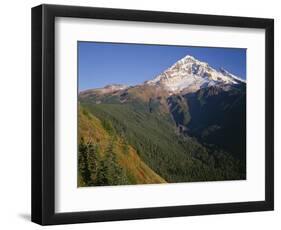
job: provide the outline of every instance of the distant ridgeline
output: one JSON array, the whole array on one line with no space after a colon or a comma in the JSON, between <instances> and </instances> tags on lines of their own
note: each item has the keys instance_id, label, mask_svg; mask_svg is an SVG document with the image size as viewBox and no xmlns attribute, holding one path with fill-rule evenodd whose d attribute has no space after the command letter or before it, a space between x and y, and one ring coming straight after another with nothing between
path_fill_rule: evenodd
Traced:
<instances>
[{"instance_id":1,"label":"distant ridgeline","mask_svg":"<svg viewBox=\"0 0 281 230\"><path fill-rule=\"evenodd\" d=\"M79 94L78 144L78 186L120 185L206 181L231 180L237 180L246 179L246 82L223 69L218 71L211 67L207 63L201 62L190 56L186 56L155 78L140 85L128 87L123 85L109 85L103 88L84 91Z\"/></svg>"}]
</instances>

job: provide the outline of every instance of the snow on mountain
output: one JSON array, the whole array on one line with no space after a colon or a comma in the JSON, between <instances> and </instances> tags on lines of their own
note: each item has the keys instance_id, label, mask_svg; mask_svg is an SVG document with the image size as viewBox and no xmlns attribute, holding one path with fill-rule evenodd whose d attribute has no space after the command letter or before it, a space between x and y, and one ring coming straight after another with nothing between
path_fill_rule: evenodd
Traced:
<instances>
[{"instance_id":1,"label":"snow on mountain","mask_svg":"<svg viewBox=\"0 0 281 230\"><path fill-rule=\"evenodd\" d=\"M190 92L194 92L202 88L214 85L218 85L223 86L227 85L238 84L245 81L221 68L219 71L211 67L208 63L202 62L198 60L191 56L188 55L178 61L173 65L162 73L154 78L153 80L146 81L145 84L162 86L172 93L175 93L183 91L187 93Z\"/></svg>"},{"instance_id":2,"label":"snow on mountain","mask_svg":"<svg viewBox=\"0 0 281 230\"><path fill-rule=\"evenodd\" d=\"M128 87L127 85L119 84L111 84L107 85L105 87L96 89L93 91L97 92L101 94L105 94L118 92L118 91L127 89Z\"/></svg>"},{"instance_id":3,"label":"snow on mountain","mask_svg":"<svg viewBox=\"0 0 281 230\"><path fill-rule=\"evenodd\" d=\"M128 88L128 86L123 84L109 84L111 85L107 85L102 89L106 89L110 91L121 90Z\"/></svg>"},{"instance_id":4,"label":"snow on mountain","mask_svg":"<svg viewBox=\"0 0 281 230\"><path fill-rule=\"evenodd\" d=\"M246 81L230 73L226 70L221 67L219 70L223 75L228 76L236 80L236 81L246 83Z\"/></svg>"},{"instance_id":5,"label":"snow on mountain","mask_svg":"<svg viewBox=\"0 0 281 230\"><path fill-rule=\"evenodd\" d=\"M118 91L127 89L129 86L121 84L111 84L106 86L102 88L97 88L93 89L85 90L79 93L80 98L81 97L85 97L94 93L101 94L105 94L118 92Z\"/></svg>"}]
</instances>

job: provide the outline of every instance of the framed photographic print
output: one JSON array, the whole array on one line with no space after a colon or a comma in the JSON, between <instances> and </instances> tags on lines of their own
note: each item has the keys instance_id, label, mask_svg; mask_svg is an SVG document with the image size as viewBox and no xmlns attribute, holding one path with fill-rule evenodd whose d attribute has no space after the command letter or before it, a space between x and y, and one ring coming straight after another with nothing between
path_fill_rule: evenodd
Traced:
<instances>
[{"instance_id":1,"label":"framed photographic print","mask_svg":"<svg viewBox=\"0 0 281 230\"><path fill-rule=\"evenodd\" d=\"M274 106L274 19L269 19L160 12L53 5L40 5L32 9L32 221L42 225L169 217L273 210L274 206Z\"/></svg>"}]
</instances>

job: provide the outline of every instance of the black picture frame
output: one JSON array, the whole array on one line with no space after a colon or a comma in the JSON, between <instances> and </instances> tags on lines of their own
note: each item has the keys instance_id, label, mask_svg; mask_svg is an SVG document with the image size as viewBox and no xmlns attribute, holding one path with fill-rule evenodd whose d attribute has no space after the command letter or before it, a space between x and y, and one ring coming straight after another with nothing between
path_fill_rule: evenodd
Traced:
<instances>
[{"instance_id":1,"label":"black picture frame","mask_svg":"<svg viewBox=\"0 0 281 230\"><path fill-rule=\"evenodd\" d=\"M150 218L156 218L216 214L274 210L274 204L274 19L269 19L191 14L118 9L51 5L40 5L32 8L32 211L32 221L42 225L65 224L91 222L124 220ZM248 28L258 28L265 29L265 77L265 88L266 96L265 115L266 119L265 138L266 145L265 152L265 200L263 201L195 205L114 210L61 213L55 213L55 49L54 44L55 30L55 17L64 17L98 19L121 20L130 21L164 23L222 26Z\"/></svg>"}]
</instances>

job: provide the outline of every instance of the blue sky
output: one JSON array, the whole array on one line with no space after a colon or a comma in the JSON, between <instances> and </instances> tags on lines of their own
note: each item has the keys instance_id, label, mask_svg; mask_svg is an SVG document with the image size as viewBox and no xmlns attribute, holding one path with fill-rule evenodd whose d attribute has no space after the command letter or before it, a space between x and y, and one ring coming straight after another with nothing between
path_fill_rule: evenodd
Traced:
<instances>
[{"instance_id":1,"label":"blue sky","mask_svg":"<svg viewBox=\"0 0 281 230\"><path fill-rule=\"evenodd\" d=\"M220 48L181 46L155 45L131 44L112 43L90 42L78 41L78 71L79 91L92 88L99 88L109 84L117 83L119 84L134 85L142 83L147 80L153 79L156 76L172 65L178 60L187 55L191 55L200 60L209 63L209 65L217 69L221 67L234 74L246 80L246 49L234 48Z\"/></svg>"}]
</instances>

